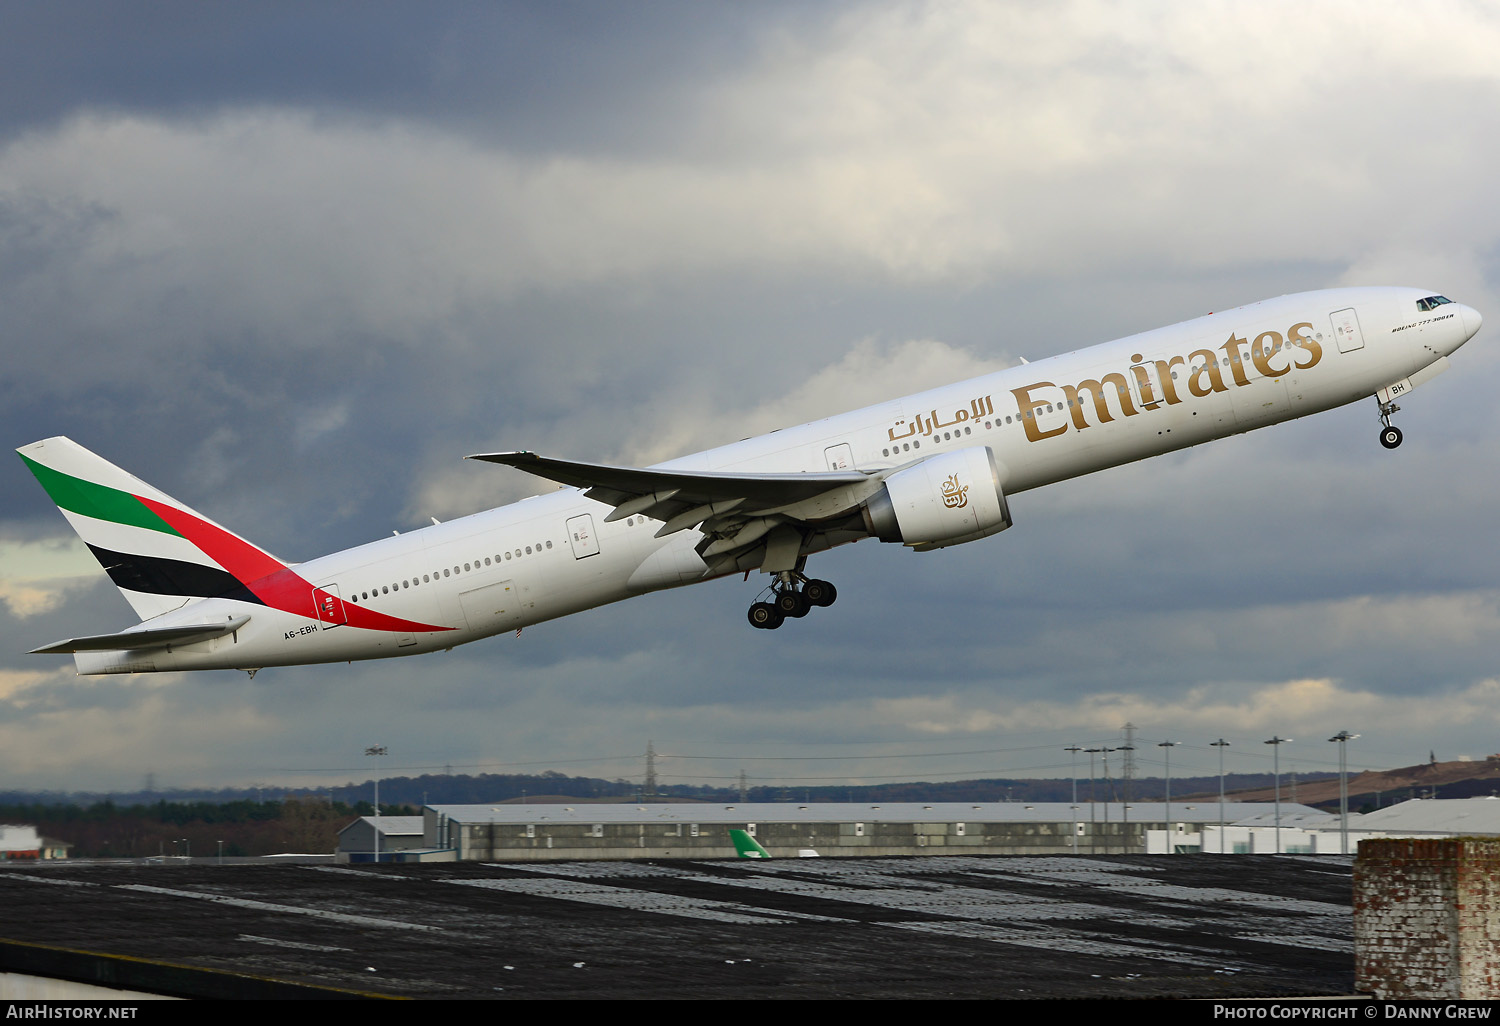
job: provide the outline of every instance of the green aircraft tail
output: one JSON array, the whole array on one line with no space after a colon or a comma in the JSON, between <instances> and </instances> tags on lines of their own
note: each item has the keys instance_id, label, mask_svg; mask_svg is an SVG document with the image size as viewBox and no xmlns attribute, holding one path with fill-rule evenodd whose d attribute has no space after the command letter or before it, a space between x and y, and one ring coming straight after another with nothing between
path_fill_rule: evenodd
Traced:
<instances>
[{"instance_id":1,"label":"green aircraft tail","mask_svg":"<svg viewBox=\"0 0 1500 1026\"><path fill-rule=\"evenodd\" d=\"M753 859L771 859L769 852L754 839L745 829L730 829L730 835L739 857Z\"/></svg>"}]
</instances>

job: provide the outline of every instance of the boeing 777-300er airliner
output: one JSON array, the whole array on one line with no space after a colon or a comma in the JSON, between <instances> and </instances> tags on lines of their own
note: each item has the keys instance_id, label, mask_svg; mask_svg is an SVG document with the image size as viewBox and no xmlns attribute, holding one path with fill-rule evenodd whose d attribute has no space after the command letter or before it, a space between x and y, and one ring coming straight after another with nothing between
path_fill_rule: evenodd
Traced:
<instances>
[{"instance_id":1,"label":"boeing 777-300er airliner","mask_svg":"<svg viewBox=\"0 0 1500 1026\"><path fill-rule=\"evenodd\" d=\"M24 445L19 454L144 622L117 634L66 639L34 651L73 654L79 674L94 674L309 664L412 654L450 647L648 592L757 569L771 576L768 599L750 605L749 622L767 630L835 601L834 585L805 575L807 556L867 536L925 551L982 539L1012 526L1008 498L1029 489L1374 397L1385 448L1398 447L1402 433L1390 420L1404 394L1440 373L1482 323L1477 311L1425 289L1373 287L1316 291L1272 299L1020 366L642 469L561 460L521 451L469 457L513 467L568 487L512 504L294 564L282 561L63 436Z\"/></svg>"}]
</instances>

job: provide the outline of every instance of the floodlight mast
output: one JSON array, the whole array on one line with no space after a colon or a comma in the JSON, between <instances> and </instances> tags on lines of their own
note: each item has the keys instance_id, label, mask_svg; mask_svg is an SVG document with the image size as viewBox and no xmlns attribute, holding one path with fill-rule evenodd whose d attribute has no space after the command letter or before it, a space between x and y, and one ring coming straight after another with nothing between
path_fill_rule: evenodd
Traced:
<instances>
[{"instance_id":1,"label":"floodlight mast","mask_svg":"<svg viewBox=\"0 0 1500 1026\"><path fill-rule=\"evenodd\" d=\"M379 763L377 762L377 768L374 783L374 813L373 822L374 838L372 846L374 863L379 863L381 843L379 829ZM368 746L363 753L367 756L382 757L388 753L385 745Z\"/></svg>"},{"instance_id":2,"label":"floodlight mast","mask_svg":"<svg viewBox=\"0 0 1500 1026\"><path fill-rule=\"evenodd\" d=\"M1338 743L1339 747L1341 844L1341 854L1348 855L1348 800L1347 777L1346 743L1362 735L1352 734L1346 730L1342 730L1327 741Z\"/></svg>"},{"instance_id":3,"label":"floodlight mast","mask_svg":"<svg viewBox=\"0 0 1500 1026\"><path fill-rule=\"evenodd\" d=\"M1294 740L1277 736L1262 742L1273 746L1273 770L1275 785L1275 845L1277 854L1281 853L1281 821L1280 798L1279 765L1279 745Z\"/></svg>"},{"instance_id":4,"label":"floodlight mast","mask_svg":"<svg viewBox=\"0 0 1500 1026\"><path fill-rule=\"evenodd\" d=\"M1167 833L1168 854L1175 853L1175 844L1173 840L1174 833L1171 820L1170 775L1170 749L1181 742L1169 741L1158 742L1158 747L1163 747L1165 760L1165 813Z\"/></svg>"},{"instance_id":5,"label":"floodlight mast","mask_svg":"<svg viewBox=\"0 0 1500 1026\"><path fill-rule=\"evenodd\" d=\"M1219 749L1219 802L1220 850L1221 854L1225 853L1225 785L1224 762L1224 748L1232 744L1221 737L1217 741L1209 743Z\"/></svg>"},{"instance_id":6,"label":"floodlight mast","mask_svg":"<svg viewBox=\"0 0 1500 1026\"><path fill-rule=\"evenodd\" d=\"M1075 823L1071 830L1072 838L1072 850L1076 855L1077 849L1077 840L1078 828L1076 822L1078 802L1077 789L1077 753L1085 749L1073 744L1063 749L1071 753L1072 801L1070 808L1075 818Z\"/></svg>"}]
</instances>

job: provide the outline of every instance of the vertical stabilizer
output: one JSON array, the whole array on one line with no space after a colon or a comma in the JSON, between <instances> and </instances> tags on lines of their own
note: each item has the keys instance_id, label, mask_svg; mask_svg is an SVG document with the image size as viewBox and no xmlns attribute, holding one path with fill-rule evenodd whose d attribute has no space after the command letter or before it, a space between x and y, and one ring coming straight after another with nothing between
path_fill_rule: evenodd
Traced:
<instances>
[{"instance_id":1,"label":"vertical stabilizer","mask_svg":"<svg viewBox=\"0 0 1500 1026\"><path fill-rule=\"evenodd\" d=\"M25 463L143 621L201 598L224 597L259 602L246 585L287 568L284 563L64 436L37 441L17 450Z\"/></svg>"},{"instance_id":2,"label":"vertical stabilizer","mask_svg":"<svg viewBox=\"0 0 1500 1026\"><path fill-rule=\"evenodd\" d=\"M745 829L731 829L729 832L739 858L766 859L771 858L769 852L754 839Z\"/></svg>"}]
</instances>

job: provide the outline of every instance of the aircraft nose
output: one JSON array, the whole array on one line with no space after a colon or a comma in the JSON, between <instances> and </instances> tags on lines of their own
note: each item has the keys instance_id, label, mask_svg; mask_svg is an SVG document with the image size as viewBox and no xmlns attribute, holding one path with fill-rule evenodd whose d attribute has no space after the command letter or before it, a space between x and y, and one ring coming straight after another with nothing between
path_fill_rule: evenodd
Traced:
<instances>
[{"instance_id":1,"label":"aircraft nose","mask_svg":"<svg viewBox=\"0 0 1500 1026\"><path fill-rule=\"evenodd\" d=\"M1477 310L1466 305L1461 305L1461 312L1466 332L1466 338L1472 338L1479 330L1483 322L1483 317Z\"/></svg>"}]
</instances>

